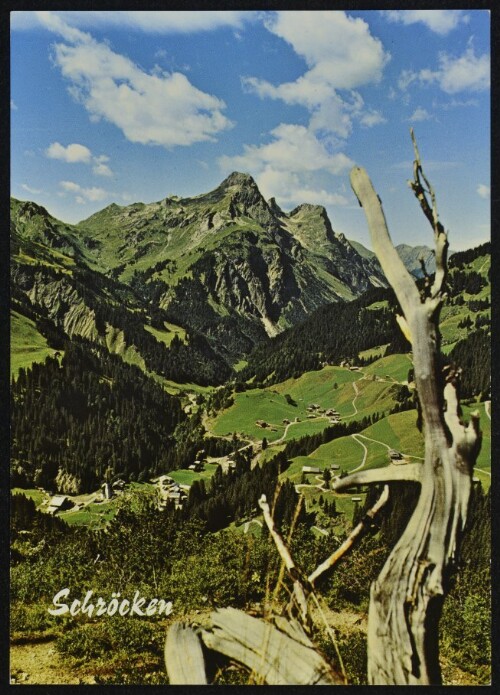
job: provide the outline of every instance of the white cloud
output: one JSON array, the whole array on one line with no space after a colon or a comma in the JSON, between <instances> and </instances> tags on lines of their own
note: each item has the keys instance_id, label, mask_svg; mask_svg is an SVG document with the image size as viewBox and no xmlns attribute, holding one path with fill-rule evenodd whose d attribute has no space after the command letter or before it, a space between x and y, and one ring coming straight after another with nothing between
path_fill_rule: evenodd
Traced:
<instances>
[{"instance_id":1,"label":"white cloud","mask_svg":"<svg viewBox=\"0 0 500 695\"><path fill-rule=\"evenodd\" d=\"M113 173L111 169L105 164L99 163L99 164L94 165L92 170L94 174L101 176L109 177L113 177Z\"/></svg>"},{"instance_id":2,"label":"white cloud","mask_svg":"<svg viewBox=\"0 0 500 695\"><path fill-rule=\"evenodd\" d=\"M411 84L416 80L418 80L418 74L414 71L406 69L403 69L398 80L398 86L401 91L406 91Z\"/></svg>"},{"instance_id":3,"label":"white cloud","mask_svg":"<svg viewBox=\"0 0 500 695\"><path fill-rule=\"evenodd\" d=\"M417 107L414 112L407 120L411 122L420 122L433 119L433 117L427 110L421 107Z\"/></svg>"},{"instance_id":4,"label":"white cloud","mask_svg":"<svg viewBox=\"0 0 500 695\"><path fill-rule=\"evenodd\" d=\"M290 105L302 105L312 113L310 127L314 130L328 131L342 138L348 137L352 130L352 118L357 117L362 118L361 108L363 101L360 95L352 90L363 85L380 82L383 69L389 58L380 41L371 35L368 24L362 19L349 17L346 13L338 11L322 11L314 12L284 11L274 13L266 24L267 29L287 42L305 62L308 69L294 81L274 85L266 80L255 77L243 77L243 88L263 98L279 99ZM365 116L365 124L375 125L373 113ZM339 96L339 90L349 90L348 96Z\"/></svg>"},{"instance_id":5,"label":"white cloud","mask_svg":"<svg viewBox=\"0 0 500 695\"><path fill-rule=\"evenodd\" d=\"M296 53L304 58L309 68L305 76L308 80L335 88L351 89L364 84L380 81L382 70L388 59L381 42L370 34L369 26L364 20L350 17L341 11L320 11L316 12L284 11L273 15L266 25L268 30L287 41L294 49Z\"/></svg>"},{"instance_id":6,"label":"white cloud","mask_svg":"<svg viewBox=\"0 0 500 695\"><path fill-rule=\"evenodd\" d=\"M444 52L439 54L439 66L436 71L429 68L423 69L418 72L407 70L402 70L398 83L399 88L404 92L413 83L417 82L423 85L436 83L446 94L454 94L464 91L484 91L490 87L490 56L486 53L477 57L470 41L465 51L460 57L454 57Z\"/></svg>"},{"instance_id":7,"label":"white cloud","mask_svg":"<svg viewBox=\"0 0 500 695\"><path fill-rule=\"evenodd\" d=\"M490 199L490 186L488 185L483 184L479 184L476 190L479 196L484 199Z\"/></svg>"},{"instance_id":8,"label":"white cloud","mask_svg":"<svg viewBox=\"0 0 500 695\"><path fill-rule=\"evenodd\" d=\"M490 85L490 59L489 55L476 56L472 45L469 45L463 55L458 58L453 58L444 53L440 55L440 69L437 73L437 79L441 87L446 93L451 94L466 90L471 91L482 91L488 89Z\"/></svg>"},{"instance_id":9,"label":"white cloud","mask_svg":"<svg viewBox=\"0 0 500 695\"><path fill-rule=\"evenodd\" d=\"M89 148L83 145L77 143L73 143L65 147L58 142L53 142L45 151L45 155L50 158L61 160L67 163L78 163L93 164L92 170L94 174L101 176L109 177L113 176L112 169L105 163L109 162L109 157L105 155L94 156Z\"/></svg>"},{"instance_id":10,"label":"white cloud","mask_svg":"<svg viewBox=\"0 0 500 695\"><path fill-rule=\"evenodd\" d=\"M303 203L322 205L345 206L349 203L348 199L340 193L333 193L320 186L315 187L301 174L277 169L268 165L256 178L259 188L266 199L275 197L281 206L291 208Z\"/></svg>"},{"instance_id":11,"label":"white cloud","mask_svg":"<svg viewBox=\"0 0 500 695\"><path fill-rule=\"evenodd\" d=\"M105 155L99 155L93 159L94 163L93 170L92 168L94 174L102 176L109 177L113 176L113 173L109 166L105 163L109 161L109 157Z\"/></svg>"},{"instance_id":12,"label":"white cloud","mask_svg":"<svg viewBox=\"0 0 500 695\"><path fill-rule=\"evenodd\" d=\"M11 110L17 110L18 108L13 99L11 99L10 102L10 106Z\"/></svg>"},{"instance_id":13,"label":"white cloud","mask_svg":"<svg viewBox=\"0 0 500 695\"><path fill-rule=\"evenodd\" d=\"M76 194L75 201L81 204L89 202L95 202L102 201L111 194L109 192L101 188L95 187L89 188L85 188L74 182L63 180L59 184L63 191L70 193Z\"/></svg>"},{"instance_id":14,"label":"white cloud","mask_svg":"<svg viewBox=\"0 0 500 695\"><path fill-rule=\"evenodd\" d=\"M88 163L91 161L92 153L86 146L76 143L72 143L65 147L58 142L54 142L45 151L46 156L53 159L58 159L70 163Z\"/></svg>"},{"instance_id":15,"label":"white cloud","mask_svg":"<svg viewBox=\"0 0 500 695\"><path fill-rule=\"evenodd\" d=\"M207 140L214 141L214 136L232 125L222 112L226 105L223 101L198 89L180 72L166 73L157 68L152 74L145 72L128 58L113 51L107 44L96 41L88 34L68 26L59 17L50 12L38 13L46 27L62 36L67 42L54 45L53 61L68 81L71 95L86 108L92 120L97 121L102 118L120 128L127 139L135 143L160 145L168 148Z\"/></svg>"},{"instance_id":16,"label":"white cloud","mask_svg":"<svg viewBox=\"0 0 500 695\"><path fill-rule=\"evenodd\" d=\"M224 27L241 29L246 21L250 21L255 18L255 14L250 12L225 10L217 11L196 11L72 11L50 12L68 26L89 29L103 27L119 27L156 34L191 33L203 31L211 31ZM11 13L11 30L28 30L44 24L39 12L17 11Z\"/></svg>"},{"instance_id":17,"label":"white cloud","mask_svg":"<svg viewBox=\"0 0 500 695\"><path fill-rule=\"evenodd\" d=\"M467 107L476 107L480 104L477 99L473 99L461 100L453 98L446 102L441 102L434 100L432 104L434 108L438 108L444 110L448 110L456 108Z\"/></svg>"},{"instance_id":18,"label":"white cloud","mask_svg":"<svg viewBox=\"0 0 500 695\"><path fill-rule=\"evenodd\" d=\"M367 127L371 127L387 122L387 120L379 111L371 110L362 114L360 118L360 122L362 126Z\"/></svg>"},{"instance_id":19,"label":"white cloud","mask_svg":"<svg viewBox=\"0 0 500 695\"><path fill-rule=\"evenodd\" d=\"M440 35L446 35L462 23L466 23L469 21L468 16L462 10L389 10L380 12L391 22L398 22L408 26L417 23L422 23L432 31Z\"/></svg>"},{"instance_id":20,"label":"white cloud","mask_svg":"<svg viewBox=\"0 0 500 695\"><path fill-rule=\"evenodd\" d=\"M22 185L21 183L21 188L29 193L34 195L38 195L44 192L40 189L35 189L24 183Z\"/></svg>"},{"instance_id":21,"label":"white cloud","mask_svg":"<svg viewBox=\"0 0 500 695\"><path fill-rule=\"evenodd\" d=\"M218 163L222 170L227 173L232 170L249 171L255 178L265 198L276 197L282 205L294 205L304 202L338 205L344 205L348 202L343 195L326 191L323 185L318 184L323 175L339 175L345 173L353 164L352 160L343 153L332 153L324 142L320 141L312 131L304 126L289 124L281 124L271 132L272 140L265 145L246 145L242 155L232 157L224 156L219 158Z\"/></svg>"},{"instance_id":22,"label":"white cloud","mask_svg":"<svg viewBox=\"0 0 500 695\"><path fill-rule=\"evenodd\" d=\"M289 124L281 124L271 132L273 139L270 143L259 146L253 145L244 145L244 155L231 157L223 156L218 160L221 167L226 170L233 169L239 169L244 171L259 172L269 165L281 171L300 172L326 171L331 174L337 175L345 171L352 166L353 162L345 155L341 153L331 154L323 143L305 126Z\"/></svg>"},{"instance_id":23,"label":"white cloud","mask_svg":"<svg viewBox=\"0 0 500 695\"><path fill-rule=\"evenodd\" d=\"M80 185L70 181L62 181L61 180L60 185L65 191L76 192L81 190L81 186Z\"/></svg>"}]
</instances>

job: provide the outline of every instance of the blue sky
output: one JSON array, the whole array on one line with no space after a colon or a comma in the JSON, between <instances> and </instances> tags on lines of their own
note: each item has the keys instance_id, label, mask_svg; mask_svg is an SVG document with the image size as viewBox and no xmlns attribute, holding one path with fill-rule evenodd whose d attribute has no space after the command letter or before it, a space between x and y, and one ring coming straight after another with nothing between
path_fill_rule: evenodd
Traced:
<instances>
[{"instance_id":1,"label":"blue sky","mask_svg":"<svg viewBox=\"0 0 500 695\"><path fill-rule=\"evenodd\" d=\"M425 170L437 193L440 219L449 231L452 249L469 248L490 238L490 17L488 11L421 10L346 12L334 11L235 12L231 11L191 12L16 12L11 14L11 194L17 198L35 200L63 221L76 222L111 203L152 202L170 195L191 196L214 189L233 169L252 174L266 198L273 196L287 212L303 201L325 205L335 230L370 246L364 217L349 187L349 171L354 163L366 167L382 200L394 243L432 244L432 233L406 183L412 175L413 152L408 129L415 128Z\"/></svg>"}]
</instances>

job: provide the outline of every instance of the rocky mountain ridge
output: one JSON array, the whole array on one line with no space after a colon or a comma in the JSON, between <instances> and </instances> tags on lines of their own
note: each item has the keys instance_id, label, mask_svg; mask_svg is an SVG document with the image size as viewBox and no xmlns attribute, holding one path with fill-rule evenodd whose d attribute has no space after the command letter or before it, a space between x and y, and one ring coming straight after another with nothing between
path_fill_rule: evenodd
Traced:
<instances>
[{"instance_id":1,"label":"rocky mountain ridge","mask_svg":"<svg viewBox=\"0 0 500 695\"><path fill-rule=\"evenodd\" d=\"M234 363L259 343L304 320L312 312L328 303L352 300L370 288L387 285L379 265L372 253L335 231L324 206L301 204L287 214L273 199L266 202L252 176L234 171L213 190L188 199L172 195L154 203L112 204L73 226L53 218L45 208L29 201L12 201L13 281L18 296L70 337L77 336L106 343L110 349L119 349L143 364L140 343L152 342L151 330L167 331L167 321L181 326L206 343L201 352L218 355L227 366ZM141 340L134 338L134 330L146 335Z\"/></svg>"}]
</instances>

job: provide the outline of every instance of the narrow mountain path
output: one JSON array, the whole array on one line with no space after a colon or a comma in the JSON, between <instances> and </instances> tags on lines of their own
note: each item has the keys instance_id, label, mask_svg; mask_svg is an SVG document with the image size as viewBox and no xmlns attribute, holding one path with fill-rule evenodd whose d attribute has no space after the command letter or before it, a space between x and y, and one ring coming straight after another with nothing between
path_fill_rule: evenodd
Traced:
<instances>
[{"instance_id":1,"label":"narrow mountain path","mask_svg":"<svg viewBox=\"0 0 500 695\"><path fill-rule=\"evenodd\" d=\"M350 471L349 474L357 471L364 467L368 454L368 450L364 443L359 439L364 439L383 446L389 451L393 448L384 442L366 436L361 434L352 434L351 437L364 448L364 453L362 461L360 465ZM417 459L423 461L425 458L401 452L402 455L406 458L413 459Z\"/></svg>"},{"instance_id":2,"label":"narrow mountain path","mask_svg":"<svg viewBox=\"0 0 500 695\"><path fill-rule=\"evenodd\" d=\"M367 447L365 445L358 437L362 436L357 434L352 434L351 437L359 444L360 444L364 451L363 453L363 457L361 462L360 465L353 469L350 473L353 473L363 468L366 462L368 451Z\"/></svg>"},{"instance_id":3,"label":"narrow mountain path","mask_svg":"<svg viewBox=\"0 0 500 695\"><path fill-rule=\"evenodd\" d=\"M300 483L295 485L296 492L300 492L299 488L312 488L316 489L321 492L325 491L324 485L324 481L322 479L321 482L316 484L314 483ZM315 478L318 479L318 476Z\"/></svg>"},{"instance_id":4,"label":"narrow mountain path","mask_svg":"<svg viewBox=\"0 0 500 695\"><path fill-rule=\"evenodd\" d=\"M278 439L273 441L271 444L274 445L282 443L285 439L287 435L288 431L288 430L291 426L295 424L300 424L293 422L295 423L290 423L285 426L285 429L282 436Z\"/></svg>"},{"instance_id":5,"label":"narrow mountain path","mask_svg":"<svg viewBox=\"0 0 500 695\"><path fill-rule=\"evenodd\" d=\"M380 444L385 447L386 447L389 452L393 448L380 440L376 440L365 435L360 434L356 434L351 436L356 437L360 437L367 440L367 441L371 441L375 443Z\"/></svg>"},{"instance_id":6,"label":"narrow mountain path","mask_svg":"<svg viewBox=\"0 0 500 695\"><path fill-rule=\"evenodd\" d=\"M358 409L356 405L356 400L360 393L356 382L366 379L366 374L363 373L361 377L355 381L351 382L355 395L351 403L353 409L353 413L346 415L342 415L343 419L352 417L358 414Z\"/></svg>"}]
</instances>

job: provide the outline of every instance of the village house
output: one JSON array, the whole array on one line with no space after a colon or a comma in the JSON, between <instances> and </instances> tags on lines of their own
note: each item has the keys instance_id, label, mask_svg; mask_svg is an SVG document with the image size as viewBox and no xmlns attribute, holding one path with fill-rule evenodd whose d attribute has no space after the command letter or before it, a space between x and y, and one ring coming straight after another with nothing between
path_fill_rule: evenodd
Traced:
<instances>
[{"instance_id":1,"label":"village house","mask_svg":"<svg viewBox=\"0 0 500 695\"><path fill-rule=\"evenodd\" d=\"M159 487L159 497L158 506L160 510L165 508L169 502L173 502L176 509L182 508L182 505L187 496L186 491L181 486L174 482L167 487Z\"/></svg>"},{"instance_id":2,"label":"village house","mask_svg":"<svg viewBox=\"0 0 500 695\"><path fill-rule=\"evenodd\" d=\"M176 484L172 477L166 475L162 475L157 479L152 482L156 482L161 489L166 489Z\"/></svg>"},{"instance_id":3,"label":"village house","mask_svg":"<svg viewBox=\"0 0 500 695\"><path fill-rule=\"evenodd\" d=\"M56 495L51 498L47 511L52 514L71 509L74 505L67 495Z\"/></svg>"},{"instance_id":4,"label":"village house","mask_svg":"<svg viewBox=\"0 0 500 695\"><path fill-rule=\"evenodd\" d=\"M320 474L322 470L318 467L310 466L302 466L302 473L309 474Z\"/></svg>"}]
</instances>

